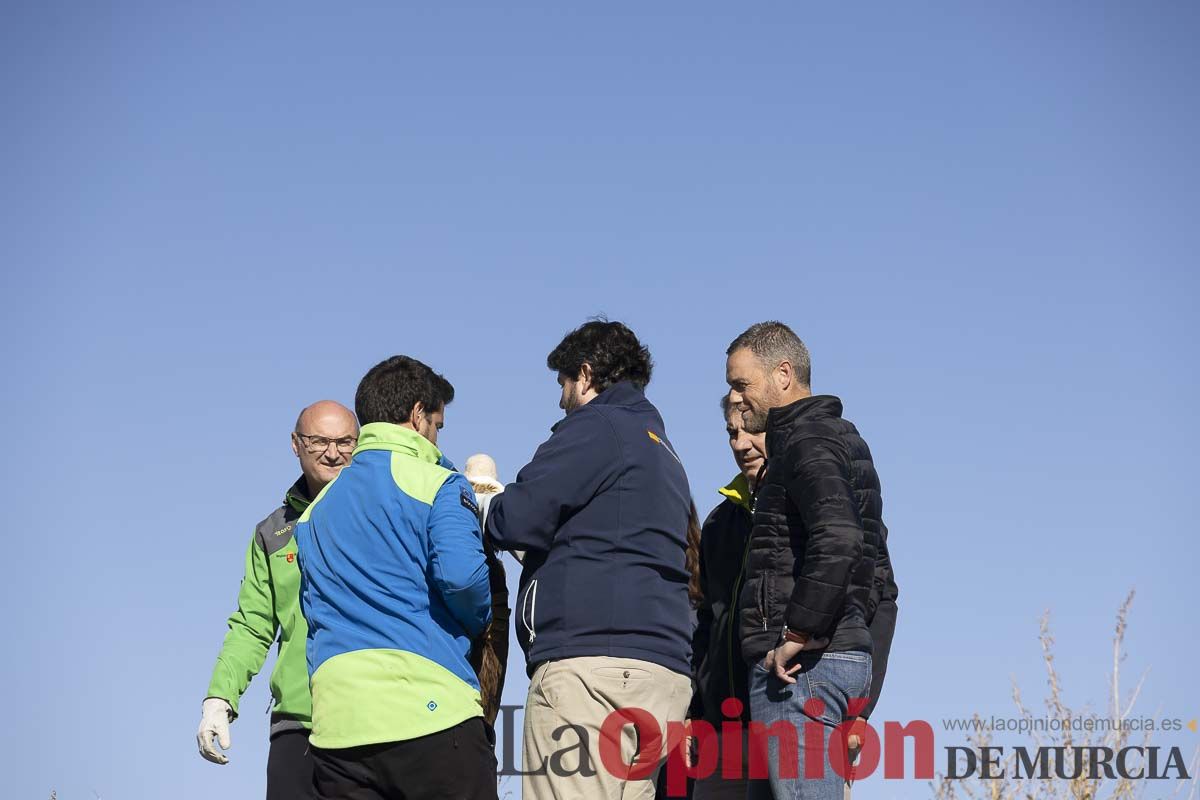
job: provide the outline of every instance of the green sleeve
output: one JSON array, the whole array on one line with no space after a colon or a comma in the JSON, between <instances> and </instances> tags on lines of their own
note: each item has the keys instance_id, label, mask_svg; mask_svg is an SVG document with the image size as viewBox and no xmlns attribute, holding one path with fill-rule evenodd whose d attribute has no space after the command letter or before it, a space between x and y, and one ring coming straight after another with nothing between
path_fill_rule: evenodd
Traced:
<instances>
[{"instance_id":1,"label":"green sleeve","mask_svg":"<svg viewBox=\"0 0 1200 800\"><path fill-rule=\"evenodd\" d=\"M275 639L278 625L275 618L267 555L264 548L253 538L247 551L245 571L239 592L238 608L228 619L229 630L226 635L212 675L206 696L224 699L229 702L236 716L240 698L253 678L260 670Z\"/></svg>"}]
</instances>

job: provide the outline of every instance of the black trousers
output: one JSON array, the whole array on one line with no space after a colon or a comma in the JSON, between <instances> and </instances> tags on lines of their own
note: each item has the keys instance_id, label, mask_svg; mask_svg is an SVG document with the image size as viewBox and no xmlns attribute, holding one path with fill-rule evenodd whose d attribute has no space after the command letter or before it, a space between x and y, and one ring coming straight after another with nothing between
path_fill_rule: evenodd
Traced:
<instances>
[{"instance_id":1,"label":"black trousers","mask_svg":"<svg viewBox=\"0 0 1200 800\"><path fill-rule=\"evenodd\" d=\"M309 731L299 729L280 732L271 738L267 769L267 800L307 800L315 797L313 789L313 761L309 748Z\"/></svg>"},{"instance_id":2,"label":"black trousers","mask_svg":"<svg viewBox=\"0 0 1200 800\"><path fill-rule=\"evenodd\" d=\"M497 800L497 764L493 749L493 737L484 720L477 716L449 729L412 740L338 749L313 748L315 797L319 800Z\"/></svg>"}]
</instances>

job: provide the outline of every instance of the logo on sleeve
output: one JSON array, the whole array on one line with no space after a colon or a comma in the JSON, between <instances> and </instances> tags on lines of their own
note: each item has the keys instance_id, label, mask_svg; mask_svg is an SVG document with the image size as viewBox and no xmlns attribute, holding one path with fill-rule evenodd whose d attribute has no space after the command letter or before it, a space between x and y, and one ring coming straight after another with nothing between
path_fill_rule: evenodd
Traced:
<instances>
[{"instance_id":1,"label":"logo on sleeve","mask_svg":"<svg viewBox=\"0 0 1200 800\"><path fill-rule=\"evenodd\" d=\"M679 458L668 443L652 431L647 430L648 437L653 441L663 447L673 459L682 464Z\"/></svg>"},{"instance_id":2,"label":"logo on sleeve","mask_svg":"<svg viewBox=\"0 0 1200 800\"><path fill-rule=\"evenodd\" d=\"M472 492L467 489L462 489L460 495L460 499L463 506L477 516L479 513L479 509Z\"/></svg>"}]
</instances>

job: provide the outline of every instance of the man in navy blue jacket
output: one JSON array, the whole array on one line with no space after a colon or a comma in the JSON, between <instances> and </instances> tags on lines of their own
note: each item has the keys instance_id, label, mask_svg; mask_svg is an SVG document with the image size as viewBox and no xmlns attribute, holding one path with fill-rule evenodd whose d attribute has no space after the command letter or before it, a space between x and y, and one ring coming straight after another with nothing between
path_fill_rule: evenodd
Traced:
<instances>
[{"instance_id":1,"label":"man in navy blue jacket","mask_svg":"<svg viewBox=\"0 0 1200 800\"><path fill-rule=\"evenodd\" d=\"M652 798L668 721L684 719L691 695L688 577L685 556L691 497L685 471L668 439L661 416L643 393L652 371L650 355L631 330L619 322L591 321L567 335L546 360L558 376L565 415L506 491L489 499L485 529L499 548L525 552L514 625L531 674L524 725L522 797L528 800L598 797ZM631 708L649 712L663 734L658 749L628 726L609 754L634 767L631 775L613 774L602 762L600 729L613 711Z\"/></svg>"}]
</instances>

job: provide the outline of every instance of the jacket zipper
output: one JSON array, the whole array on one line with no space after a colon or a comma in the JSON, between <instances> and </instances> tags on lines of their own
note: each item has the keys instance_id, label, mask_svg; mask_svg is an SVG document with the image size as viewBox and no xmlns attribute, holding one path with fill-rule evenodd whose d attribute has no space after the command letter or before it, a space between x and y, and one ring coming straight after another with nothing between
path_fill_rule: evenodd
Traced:
<instances>
[{"instance_id":1,"label":"jacket zipper","mask_svg":"<svg viewBox=\"0 0 1200 800\"><path fill-rule=\"evenodd\" d=\"M763 574L760 587L759 598L759 608L762 621L762 628L763 632L768 632L768 626L766 604L766 583L769 576L768 572ZM760 467L755 483L755 488L751 498L751 507L753 515L753 510L756 506L757 496L762 487L764 478L769 464L769 459L764 459L763 463ZM746 548L748 553L749 541ZM753 524L750 532L753 532Z\"/></svg>"},{"instance_id":2,"label":"jacket zipper","mask_svg":"<svg viewBox=\"0 0 1200 800\"><path fill-rule=\"evenodd\" d=\"M763 575L760 585L759 598L759 608L762 621L762 628L763 632L768 632L768 625L766 611L766 586L767 576Z\"/></svg>"},{"instance_id":3,"label":"jacket zipper","mask_svg":"<svg viewBox=\"0 0 1200 800\"><path fill-rule=\"evenodd\" d=\"M737 614L730 612L729 631L727 653L727 673L729 680L730 692L729 697L736 697L737 695L734 679L733 664L733 638ZM734 609L736 609L741 586L744 575L750 547L750 537L748 533L740 571L736 578L732 595ZM751 531L753 515L751 510ZM753 508L753 497L750 504Z\"/></svg>"},{"instance_id":4,"label":"jacket zipper","mask_svg":"<svg viewBox=\"0 0 1200 800\"><path fill-rule=\"evenodd\" d=\"M529 641L531 645L536 638L535 623L536 605L537 579L531 581L530 585L526 592L525 601L522 608L522 621L529 632Z\"/></svg>"}]
</instances>

